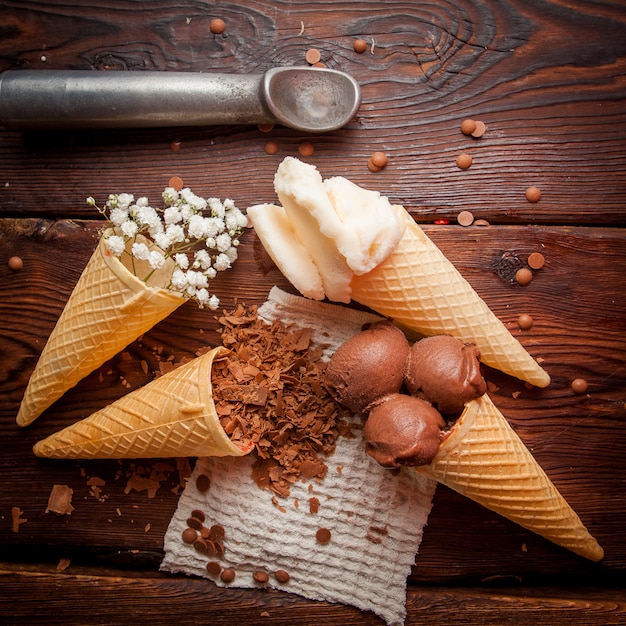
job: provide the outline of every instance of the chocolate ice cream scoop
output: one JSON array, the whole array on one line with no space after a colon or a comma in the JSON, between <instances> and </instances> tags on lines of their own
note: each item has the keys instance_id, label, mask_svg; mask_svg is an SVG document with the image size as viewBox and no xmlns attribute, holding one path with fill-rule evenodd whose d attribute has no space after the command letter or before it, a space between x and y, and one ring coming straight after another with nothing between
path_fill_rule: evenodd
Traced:
<instances>
[{"instance_id":1,"label":"chocolate ice cream scoop","mask_svg":"<svg viewBox=\"0 0 626 626\"><path fill-rule=\"evenodd\" d=\"M483 395L486 391L486 384L480 370L480 353L474 344L466 344L448 335L439 335L425 338L413 344L410 349L405 374L405 383L410 394L423 396L445 414L456 414L462 411L465 402Z\"/></svg>"},{"instance_id":2,"label":"chocolate ice cream scoop","mask_svg":"<svg viewBox=\"0 0 626 626\"><path fill-rule=\"evenodd\" d=\"M372 407L364 428L366 443L366 452L384 467L393 468L403 466L416 466L430 464L439 447L442 429L446 426L442 416L434 407L424 400L404 394L391 394Z\"/></svg>"},{"instance_id":3,"label":"chocolate ice cream scoop","mask_svg":"<svg viewBox=\"0 0 626 626\"><path fill-rule=\"evenodd\" d=\"M409 349L409 344L404 334L388 320L376 323L348 340L338 348L329 361L325 375L325 385L335 400L355 412L363 412L371 403L385 395L399 391L403 383L403 377Z\"/></svg>"}]
</instances>

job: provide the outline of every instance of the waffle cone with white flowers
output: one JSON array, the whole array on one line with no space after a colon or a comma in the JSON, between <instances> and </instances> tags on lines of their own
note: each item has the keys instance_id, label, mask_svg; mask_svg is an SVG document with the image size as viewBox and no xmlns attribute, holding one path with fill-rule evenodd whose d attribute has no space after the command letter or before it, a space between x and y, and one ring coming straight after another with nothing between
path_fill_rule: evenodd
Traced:
<instances>
[{"instance_id":1,"label":"waffle cone with white flowers","mask_svg":"<svg viewBox=\"0 0 626 626\"><path fill-rule=\"evenodd\" d=\"M28 426L46 409L81 380L167 316L187 300L181 295L162 288L147 285L107 249L104 235L77 283L42 352L29 382L17 416L19 426ZM172 260L166 260L166 266L155 271L150 283L167 285L172 271ZM135 269L139 269L147 274L151 268L144 262L135 260ZM140 234L136 240L148 243ZM131 257L123 254L122 259Z\"/></svg>"},{"instance_id":2,"label":"waffle cone with white flowers","mask_svg":"<svg viewBox=\"0 0 626 626\"><path fill-rule=\"evenodd\" d=\"M415 468L421 473L445 485L527 529L590 560L597 561L603 559L603 550L559 492L505 418L486 394L479 398L468 402L461 416L446 436L430 465Z\"/></svg>"},{"instance_id":3,"label":"waffle cone with white flowers","mask_svg":"<svg viewBox=\"0 0 626 626\"><path fill-rule=\"evenodd\" d=\"M37 456L49 458L83 459L106 458L161 458L191 456L242 456L252 449L252 445L241 448L234 444L221 426L212 397L211 373L213 361L228 353L227 349L218 347L137 389L79 422L75 423L39 442L33 448Z\"/></svg>"},{"instance_id":4,"label":"waffle cone with white flowers","mask_svg":"<svg viewBox=\"0 0 626 626\"><path fill-rule=\"evenodd\" d=\"M414 221L403 207L391 205L387 199L378 193L361 188L341 176L324 180L314 167L289 157L279 165L274 184L282 206L264 204L248 208L248 215L265 248L288 280L304 295L312 298L348 302L352 299L392 319L400 325L424 335L449 334L465 342L472 342L479 348L483 362L539 387L548 386L551 378L514 337L452 264Z\"/></svg>"}]
</instances>

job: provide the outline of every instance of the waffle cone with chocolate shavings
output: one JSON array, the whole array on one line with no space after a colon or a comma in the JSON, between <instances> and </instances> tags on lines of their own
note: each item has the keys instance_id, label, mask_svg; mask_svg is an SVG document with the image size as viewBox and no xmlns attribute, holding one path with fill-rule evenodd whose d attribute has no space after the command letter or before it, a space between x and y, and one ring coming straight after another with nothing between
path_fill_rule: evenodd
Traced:
<instances>
[{"instance_id":1,"label":"waffle cone with chocolate shavings","mask_svg":"<svg viewBox=\"0 0 626 626\"><path fill-rule=\"evenodd\" d=\"M214 361L228 353L225 348L219 347L182 365L98 411L87 418L64 429L35 444L34 451L37 456L51 458L81 459L98 458L148 458L198 456L242 456L252 449L252 444L235 445L221 426L212 397L211 372Z\"/></svg>"}]
</instances>

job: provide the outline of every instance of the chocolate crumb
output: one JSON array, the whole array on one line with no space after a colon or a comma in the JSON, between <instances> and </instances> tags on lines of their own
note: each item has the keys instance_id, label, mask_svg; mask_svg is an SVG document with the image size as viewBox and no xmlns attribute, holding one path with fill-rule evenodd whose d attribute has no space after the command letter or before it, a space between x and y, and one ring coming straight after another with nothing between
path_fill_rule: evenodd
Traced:
<instances>
[{"instance_id":1,"label":"chocolate crumb","mask_svg":"<svg viewBox=\"0 0 626 626\"><path fill-rule=\"evenodd\" d=\"M320 504L320 500L316 497L312 497L310 498L309 499L309 510L311 514L317 514L319 510Z\"/></svg>"}]
</instances>

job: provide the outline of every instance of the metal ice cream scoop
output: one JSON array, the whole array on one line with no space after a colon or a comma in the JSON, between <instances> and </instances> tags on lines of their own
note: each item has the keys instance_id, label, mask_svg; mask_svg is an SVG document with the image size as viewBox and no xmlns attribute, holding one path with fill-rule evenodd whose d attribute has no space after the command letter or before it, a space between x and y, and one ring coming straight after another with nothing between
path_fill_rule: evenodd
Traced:
<instances>
[{"instance_id":1,"label":"metal ice cream scoop","mask_svg":"<svg viewBox=\"0 0 626 626\"><path fill-rule=\"evenodd\" d=\"M360 87L353 78L342 72L325 68L285 67L271 69L263 74L212 74L181 72L147 71L17 70L4 72L0 77L0 124L8 129L23 130L106 128L123 128L274 123L312 133L332 131L343 126L353 118L360 104Z\"/></svg>"}]
</instances>

